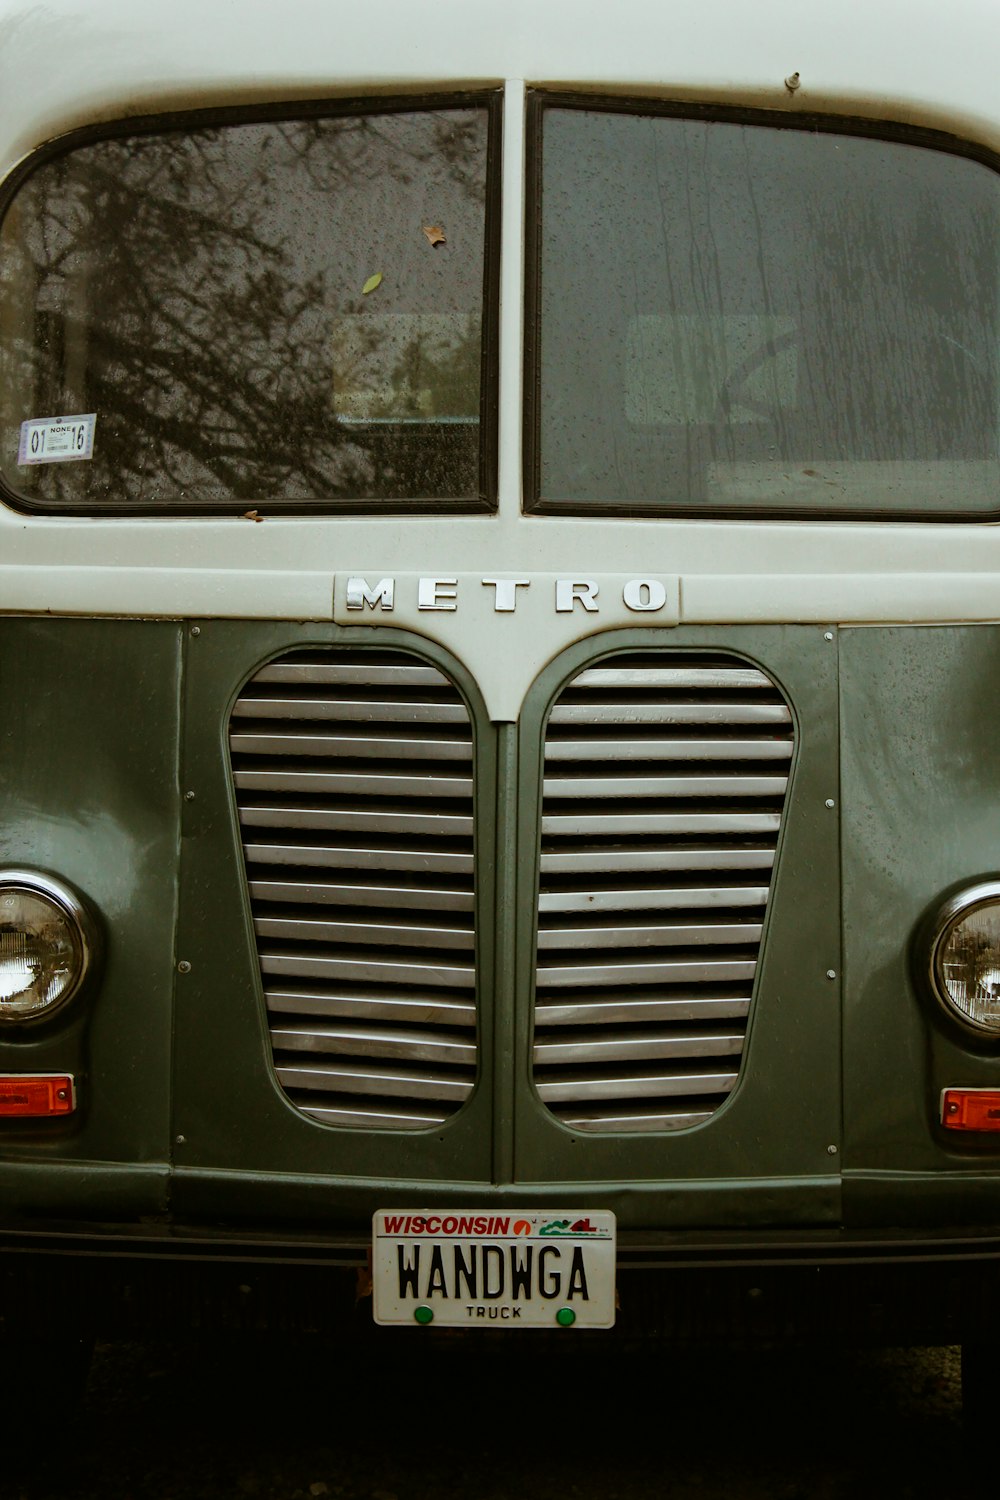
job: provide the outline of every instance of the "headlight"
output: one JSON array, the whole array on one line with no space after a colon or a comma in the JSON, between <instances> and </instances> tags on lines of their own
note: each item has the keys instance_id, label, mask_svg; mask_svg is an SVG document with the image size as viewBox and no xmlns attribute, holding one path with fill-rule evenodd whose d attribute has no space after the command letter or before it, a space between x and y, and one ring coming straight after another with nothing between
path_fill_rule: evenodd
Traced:
<instances>
[{"instance_id":1,"label":"headlight","mask_svg":"<svg viewBox=\"0 0 1000 1500\"><path fill-rule=\"evenodd\" d=\"M931 977L937 995L948 1010L963 1023L981 1033L1000 1037L1000 882L993 881L970 887L954 896L938 915L931 959Z\"/></svg>"},{"instance_id":2,"label":"headlight","mask_svg":"<svg viewBox=\"0 0 1000 1500\"><path fill-rule=\"evenodd\" d=\"M0 871L0 1023L29 1021L49 1016L80 988L89 967L93 951L93 928L81 903L70 890L50 877L23 871Z\"/></svg>"}]
</instances>

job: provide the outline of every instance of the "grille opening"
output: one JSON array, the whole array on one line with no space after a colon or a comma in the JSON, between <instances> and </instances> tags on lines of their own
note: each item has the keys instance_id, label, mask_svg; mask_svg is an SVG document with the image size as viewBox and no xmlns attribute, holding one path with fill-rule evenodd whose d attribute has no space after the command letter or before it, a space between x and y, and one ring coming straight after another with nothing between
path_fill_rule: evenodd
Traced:
<instances>
[{"instance_id":1,"label":"grille opening","mask_svg":"<svg viewBox=\"0 0 1000 1500\"><path fill-rule=\"evenodd\" d=\"M579 673L551 707L545 737L533 1058L535 1084L541 1098L562 1122L581 1130L663 1131L687 1128L711 1118L738 1079L793 745L791 713L767 675L729 657L632 653Z\"/></svg>"},{"instance_id":2,"label":"grille opening","mask_svg":"<svg viewBox=\"0 0 1000 1500\"><path fill-rule=\"evenodd\" d=\"M404 653L330 650L292 653L261 669L234 706L230 730L232 766L276 1076L290 1100L314 1120L352 1128L415 1129L442 1124L470 1095L477 1071L476 1045L472 724L461 696L443 673Z\"/></svg>"}]
</instances>

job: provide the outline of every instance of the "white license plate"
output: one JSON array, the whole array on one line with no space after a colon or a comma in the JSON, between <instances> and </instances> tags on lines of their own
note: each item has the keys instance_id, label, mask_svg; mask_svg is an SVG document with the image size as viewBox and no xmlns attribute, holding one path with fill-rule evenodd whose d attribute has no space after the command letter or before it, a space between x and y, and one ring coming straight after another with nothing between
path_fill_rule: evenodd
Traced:
<instances>
[{"instance_id":1,"label":"white license plate","mask_svg":"<svg viewBox=\"0 0 1000 1500\"><path fill-rule=\"evenodd\" d=\"M384 1211L373 1216L373 1309L376 1323L481 1328L569 1327L610 1328L615 1322L615 1216L607 1211L526 1210Z\"/></svg>"}]
</instances>

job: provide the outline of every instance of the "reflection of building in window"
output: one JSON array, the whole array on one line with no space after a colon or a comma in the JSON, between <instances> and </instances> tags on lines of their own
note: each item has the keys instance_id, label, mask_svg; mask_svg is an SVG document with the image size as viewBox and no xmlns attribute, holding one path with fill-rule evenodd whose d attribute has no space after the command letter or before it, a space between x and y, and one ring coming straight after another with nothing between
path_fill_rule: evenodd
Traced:
<instances>
[{"instance_id":1,"label":"reflection of building in window","mask_svg":"<svg viewBox=\"0 0 1000 1500\"><path fill-rule=\"evenodd\" d=\"M486 212L487 107L434 108L164 131L89 143L43 161L21 186L0 227L0 410L8 437L1 457L6 483L29 500L51 506L167 508L244 503L335 505L355 499L470 500L478 506L481 489L479 427ZM25 420L96 412L98 436L91 461L74 465L18 466L18 433ZM361 293L374 264L386 270L375 308ZM447 224L446 248L434 249L421 226Z\"/></svg>"},{"instance_id":2,"label":"reflection of building in window","mask_svg":"<svg viewBox=\"0 0 1000 1500\"><path fill-rule=\"evenodd\" d=\"M332 336L333 408L337 419L343 423L385 421L474 421L478 419L481 352L480 320L475 313L405 313L342 315L335 319Z\"/></svg>"},{"instance_id":3,"label":"reflection of building in window","mask_svg":"<svg viewBox=\"0 0 1000 1500\"><path fill-rule=\"evenodd\" d=\"M1000 1017L1000 969L997 965L998 937L992 922L978 923L973 919L959 925L949 941L948 956L944 964L945 977L950 991L975 1019Z\"/></svg>"},{"instance_id":4,"label":"reflection of building in window","mask_svg":"<svg viewBox=\"0 0 1000 1500\"><path fill-rule=\"evenodd\" d=\"M768 413L797 406L798 355L794 344L795 326L792 318L757 314L703 314L656 313L629 318L626 351L626 414L630 423L643 426L727 421L737 423L765 421Z\"/></svg>"},{"instance_id":5,"label":"reflection of building in window","mask_svg":"<svg viewBox=\"0 0 1000 1500\"><path fill-rule=\"evenodd\" d=\"M999 178L983 163L899 141L644 112L551 103L542 108L542 182L537 323L528 351L537 350L537 500L569 509L590 504L664 511L771 509L792 514L994 512L1000 479Z\"/></svg>"}]
</instances>

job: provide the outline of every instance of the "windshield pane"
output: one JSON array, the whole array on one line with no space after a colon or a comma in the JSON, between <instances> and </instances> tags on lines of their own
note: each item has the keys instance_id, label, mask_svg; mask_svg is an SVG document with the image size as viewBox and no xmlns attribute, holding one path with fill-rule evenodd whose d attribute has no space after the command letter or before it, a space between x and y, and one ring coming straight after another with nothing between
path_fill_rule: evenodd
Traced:
<instances>
[{"instance_id":1,"label":"windshield pane","mask_svg":"<svg viewBox=\"0 0 1000 1500\"><path fill-rule=\"evenodd\" d=\"M0 397L4 478L14 492L45 507L158 509L287 504L344 506L356 501L478 502L481 491L480 427L488 110L478 106L262 122L109 139L70 151L41 165L17 191L0 229Z\"/></svg>"},{"instance_id":2,"label":"windshield pane","mask_svg":"<svg viewBox=\"0 0 1000 1500\"><path fill-rule=\"evenodd\" d=\"M915 145L799 129L552 107L543 112L538 471L541 502L564 507L743 513L917 515L989 512L1000 508L1000 396L997 371L1000 187L996 174L980 162Z\"/></svg>"}]
</instances>

